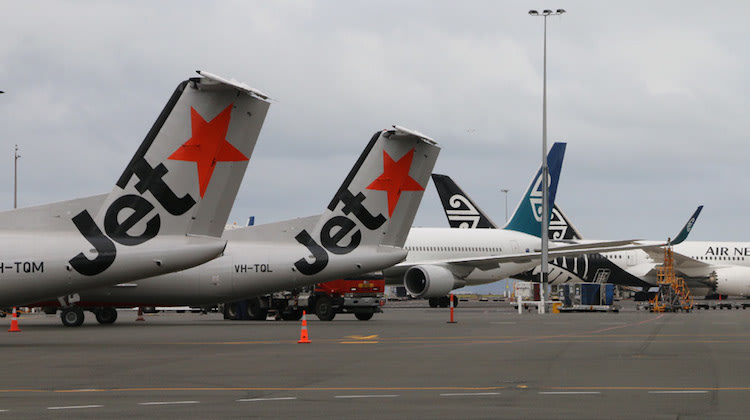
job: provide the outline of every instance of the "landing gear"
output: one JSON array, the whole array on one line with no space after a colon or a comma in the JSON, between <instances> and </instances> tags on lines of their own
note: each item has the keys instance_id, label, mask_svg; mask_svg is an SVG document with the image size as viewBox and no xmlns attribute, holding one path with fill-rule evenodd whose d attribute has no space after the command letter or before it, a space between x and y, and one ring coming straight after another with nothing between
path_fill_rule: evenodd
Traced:
<instances>
[{"instance_id":1,"label":"landing gear","mask_svg":"<svg viewBox=\"0 0 750 420\"><path fill-rule=\"evenodd\" d=\"M238 302L231 302L224 305L224 319L235 320L239 320L239 306Z\"/></svg>"},{"instance_id":2,"label":"landing gear","mask_svg":"<svg viewBox=\"0 0 750 420\"><path fill-rule=\"evenodd\" d=\"M432 308L441 307L445 308L450 306L450 296L443 296L441 297L433 298L429 298L429 306ZM454 308L458 306L458 299L454 296Z\"/></svg>"},{"instance_id":3,"label":"landing gear","mask_svg":"<svg viewBox=\"0 0 750 420\"><path fill-rule=\"evenodd\" d=\"M108 307L104 307L98 309L94 311L97 321L101 324L112 324L116 321L118 314L115 308Z\"/></svg>"},{"instance_id":4,"label":"landing gear","mask_svg":"<svg viewBox=\"0 0 750 420\"><path fill-rule=\"evenodd\" d=\"M265 320L268 313L268 309L262 308L261 304L260 299L256 297L247 300L246 310L247 312L247 317L252 320Z\"/></svg>"},{"instance_id":5,"label":"landing gear","mask_svg":"<svg viewBox=\"0 0 750 420\"><path fill-rule=\"evenodd\" d=\"M84 314L82 309L78 307L73 306L65 308L61 311L61 320L64 326L69 327L78 327L82 325L84 321Z\"/></svg>"}]
</instances>

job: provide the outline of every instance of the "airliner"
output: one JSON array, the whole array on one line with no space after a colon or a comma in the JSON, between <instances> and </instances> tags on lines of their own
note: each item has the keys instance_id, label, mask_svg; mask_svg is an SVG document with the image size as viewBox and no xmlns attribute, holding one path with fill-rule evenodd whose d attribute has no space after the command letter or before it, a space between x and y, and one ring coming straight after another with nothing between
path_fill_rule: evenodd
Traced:
<instances>
[{"instance_id":1,"label":"airliner","mask_svg":"<svg viewBox=\"0 0 750 420\"><path fill-rule=\"evenodd\" d=\"M282 290L287 290L345 277L377 271L403 261L407 254L404 244L440 150L436 142L423 134L403 127L396 127L376 132L322 214L280 222L225 230L222 238L228 242L223 256L196 268L166 275L76 293L66 299L50 298L32 305L45 307L60 306L63 326L78 327L84 322L84 310L92 311L100 324L112 324L117 318L116 307L151 306L192 306L235 301ZM261 311L259 299L255 298L247 304L248 315L254 319Z\"/></svg>"},{"instance_id":2,"label":"airliner","mask_svg":"<svg viewBox=\"0 0 750 420\"><path fill-rule=\"evenodd\" d=\"M24 306L49 296L63 296L85 289L145 278L191 268L220 256L227 245L221 235L269 107L268 97L257 89L204 72L199 72L200 76L180 83L109 194L0 212L0 307Z\"/></svg>"},{"instance_id":3,"label":"airliner","mask_svg":"<svg viewBox=\"0 0 750 420\"><path fill-rule=\"evenodd\" d=\"M480 229L412 228L406 242L409 255L405 261L382 271L388 285L403 285L409 294L418 298L445 299L446 294L457 288L493 282L530 270L538 264L541 257L541 211L542 184L540 168L504 229ZM632 240L616 241L588 241L581 243L550 243L549 258L568 257L596 252L638 249L647 246ZM551 209L554 201L565 150L565 143L554 143L548 155L548 162L550 178L548 195ZM455 213L451 216L459 216L459 223L473 224L476 220L468 213Z\"/></svg>"},{"instance_id":4,"label":"airliner","mask_svg":"<svg viewBox=\"0 0 750 420\"><path fill-rule=\"evenodd\" d=\"M607 282L642 290L637 294L636 299L645 298L647 290L657 283L657 267L663 259L663 250L658 247L646 247L642 249L625 250L587 254L574 257L563 257L552 259L548 279L551 285L572 282ZM674 246L676 258L676 268L686 279L693 295L703 295L716 293L719 288L724 291L728 291L732 276L744 271L742 267L713 267L709 270L704 262L711 261L733 261L741 263L743 255L742 244L685 242L703 207L699 206L679 233L669 243ZM460 228L483 227L493 229L498 228L473 200L447 175L433 174L433 179L444 207L445 213L451 227ZM550 221L549 239L566 243L581 242L582 236L555 203ZM453 217L457 212L472 213L476 222L469 225L460 223ZM539 266L532 270L515 276L513 278L532 281L538 279ZM684 259L684 255L692 255L695 261L691 262ZM750 248L748 248L748 265L750 265Z\"/></svg>"}]
</instances>

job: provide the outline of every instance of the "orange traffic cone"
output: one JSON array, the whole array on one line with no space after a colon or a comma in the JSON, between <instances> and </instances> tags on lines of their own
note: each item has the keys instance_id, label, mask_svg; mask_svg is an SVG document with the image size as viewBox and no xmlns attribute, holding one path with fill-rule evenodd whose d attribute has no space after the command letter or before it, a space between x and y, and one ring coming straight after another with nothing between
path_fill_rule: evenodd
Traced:
<instances>
[{"instance_id":1,"label":"orange traffic cone","mask_svg":"<svg viewBox=\"0 0 750 420\"><path fill-rule=\"evenodd\" d=\"M303 311L301 330L300 338L298 342L299 343L311 343L308 336L307 325L306 315L306 311Z\"/></svg>"},{"instance_id":2,"label":"orange traffic cone","mask_svg":"<svg viewBox=\"0 0 750 420\"><path fill-rule=\"evenodd\" d=\"M11 326L8 332L21 332L21 331L18 325L18 320L17 311L16 307L13 307L12 318Z\"/></svg>"},{"instance_id":3,"label":"orange traffic cone","mask_svg":"<svg viewBox=\"0 0 750 420\"><path fill-rule=\"evenodd\" d=\"M143 314L142 307L139 307L138 309L138 313L136 321L145 321Z\"/></svg>"},{"instance_id":4,"label":"orange traffic cone","mask_svg":"<svg viewBox=\"0 0 750 420\"><path fill-rule=\"evenodd\" d=\"M456 323L458 322L454 320L454 301L455 297L451 292L450 297L450 321L446 322L449 323Z\"/></svg>"}]
</instances>

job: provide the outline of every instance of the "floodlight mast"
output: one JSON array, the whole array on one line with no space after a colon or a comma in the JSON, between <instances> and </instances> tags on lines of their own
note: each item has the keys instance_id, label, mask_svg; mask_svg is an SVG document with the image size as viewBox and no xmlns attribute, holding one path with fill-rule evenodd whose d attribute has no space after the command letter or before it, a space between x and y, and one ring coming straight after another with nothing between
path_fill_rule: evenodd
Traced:
<instances>
[{"instance_id":1,"label":"floodlight mast","mask_svg":"<svg viewBox=\"0 0 750 420\"><path fill-rule=\"evenodd\" d=\"M546 90L547 80L546 72L547 54L547 17L561 15L567 12L563 9L558 9L554 11L546 9L540 13L535 10L531 10L527 13L532 16L542 16L544 20L543 55L543 101L542 142L542 213L541 224L542 222L541 237L542 246L541 253L540 288L540 304L539 309L540 313L545 313L544 293L546 288L548 273L549 240L548 237L549 215L548 189L549 187L549 171L547 161L547 94Z\"/></svg>"}]
</instances>

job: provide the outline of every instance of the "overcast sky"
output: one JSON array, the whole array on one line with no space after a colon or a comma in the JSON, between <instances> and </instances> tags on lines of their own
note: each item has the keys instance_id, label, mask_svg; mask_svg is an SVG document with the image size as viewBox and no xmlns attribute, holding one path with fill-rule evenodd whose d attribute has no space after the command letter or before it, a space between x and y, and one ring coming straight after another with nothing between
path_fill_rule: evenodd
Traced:
<instances>
[{"instance_id":1,"label":"overcast sky","mask_svg":"<svg viewBox=\"0 0 750 420\"><path fill-rule=\"evenodd\" d=\"M178 83L200 69L240 80L269 94L274 99L230 219L241 222L253 214L259 224L321 212L374 132L397 123L434 137L443 147L435 172L451 175L498 223L505 219L505 200L500 188L507 188L511 212L541 161L542 65L543 18L528 16L529 8L564 8L569 13L548 19L548 140L569 142L556 201L586 237L602 239L664 239L678 231L698 204L706 205L690 239L750 241L749 149L747 132L750 7L748 2L637 1L609 2L431 1L254 1L4 2L0 39L0 160L5 174L0 185L0 210L13 207L13 144L19 144L19 207L109 192ZM433 186L429 185L415 223L420 226L448 226Z\"/></svg>"}]
</instances>

